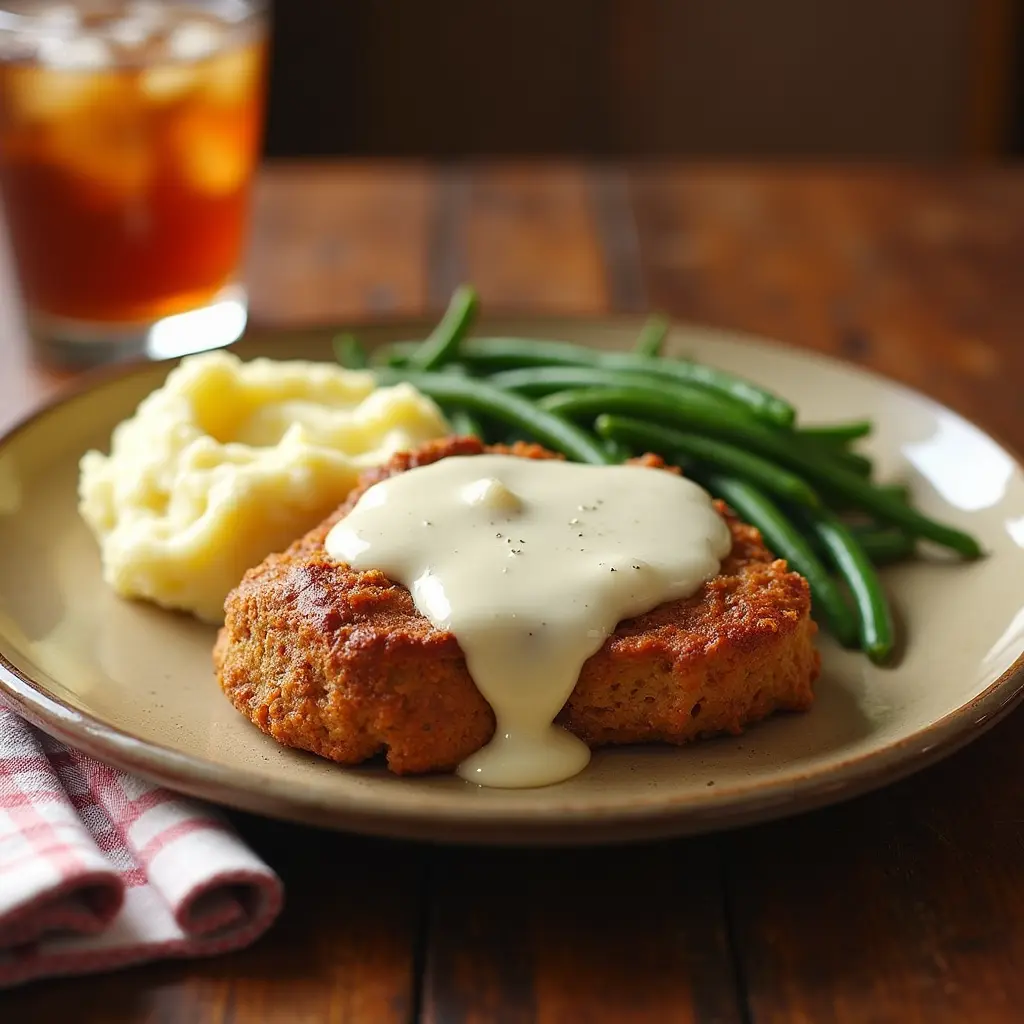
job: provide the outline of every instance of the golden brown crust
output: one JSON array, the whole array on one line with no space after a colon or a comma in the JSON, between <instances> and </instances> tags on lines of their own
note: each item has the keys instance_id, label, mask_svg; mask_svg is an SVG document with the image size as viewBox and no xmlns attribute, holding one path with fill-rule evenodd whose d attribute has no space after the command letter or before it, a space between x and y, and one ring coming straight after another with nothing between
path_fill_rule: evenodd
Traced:
<instances>
[{"instance_id":1,"label":"golden brown crust","mask_svg":"<svg viewBox=\"0 0 1024 1024\"><path fill-rule=\"evenodd\" d=\"M327 558L323 545L328 532L370 486L389 476L452 455L481 454L485 449L475 438L451 438L399 456L367 474L338 511L304 537L248 572L226 601L226 619L213 653L219 681L234 706L275 739L350 765L386 751L389 768L400 774L450 769L491 739L494 715L474 684L454 635L434 628L418 613L407 590L376 571L358 572ZM667 603L644 615L620 623L612 637L588 661L558 721L592 745L656 741L678 743L720 732L735 732L778 709L805 710L811 705L818 664L807 582L769 554L757 532L719 503L734 543L720 573L689 599ZM521 444L486 448L528 458L557 458L540 446ZM636 460L653 468L667 468L658 457Z\"/></svg>"}]
</instances>

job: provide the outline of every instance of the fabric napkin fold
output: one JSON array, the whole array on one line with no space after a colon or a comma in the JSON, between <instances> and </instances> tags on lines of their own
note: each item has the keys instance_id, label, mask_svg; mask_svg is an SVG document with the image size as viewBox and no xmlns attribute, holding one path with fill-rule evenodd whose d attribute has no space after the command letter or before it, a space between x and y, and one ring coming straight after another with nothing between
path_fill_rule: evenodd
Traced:
<instances>
[{"instance_id":1,"label":"fabric napkin fold","mask_svg":"<svg viewBox=\"0 0 1024 1024\"><path fill-rule=\"evenodd\" d=\"M213 955L246 946L266 931L281 909L284 894L279 878L244 843L216 811L99 762L43 734L24 721L0 697L0 988L43 977L102 971L159 958Z\"/></svg>"}]
</instances>

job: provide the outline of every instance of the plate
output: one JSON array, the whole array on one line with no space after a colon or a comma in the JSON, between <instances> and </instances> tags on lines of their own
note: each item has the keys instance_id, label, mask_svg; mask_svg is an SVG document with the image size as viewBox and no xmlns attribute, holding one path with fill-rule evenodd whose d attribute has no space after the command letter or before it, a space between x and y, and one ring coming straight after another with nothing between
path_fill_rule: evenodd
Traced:
<instances>
[{"instance_id":1,"label":"plate","mask_svg":"<svg viewBox=\"0 0 1024 1024\"><path fill-rule=\"evenodd\" d=\"M102 582L97 547L76 512L77 462L86 448L106 446L112 427L163 379L172 364L151 364L92 381L86 388L35 415L0 441L0 686L23 713L43 729L111 763L194 796L274 816L363 832L443 841L541 843L617 841L707 830L790 814L864 792L930 763L978 735L1017 702L1024 685L1024 473L1012 455L975 426L919 394L849 365L763 341L696 328L675 329L673 349L757 380L794 400L805 422L870 416L879 426L870 448L885 477L907 479L921 508L979 535L989 555L968 565L937 553L883 574L908 644L896 668L882 669L822 638L823 668L816 705L808 714L775 716L739 737L707 741L686 748L636 747L598 751L585 773L554 787L514 791L481 789L452 776L397 778L376 766L350 769L277 745L232 709L216 685L209 658L215 631L187 618L116 598ZM562 338L603 347L626 347L639 329L635 320L567 321L502 319L483 325L489 333ZM235 347L240 355L330 359L327 333L253 336ZM359 328L369 344L422 335L423 324L406 323Z\"/></svg>"}]
</instances>

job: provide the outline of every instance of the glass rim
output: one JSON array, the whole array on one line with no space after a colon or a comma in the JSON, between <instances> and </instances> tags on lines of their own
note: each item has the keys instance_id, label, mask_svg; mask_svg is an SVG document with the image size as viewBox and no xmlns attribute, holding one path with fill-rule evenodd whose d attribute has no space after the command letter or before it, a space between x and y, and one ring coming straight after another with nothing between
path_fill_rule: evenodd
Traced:
<instances>
[{"instance_id":1,"label":"glass rim","mask_svg":"<svg viewBox=\"0 0 1024 1024\"><path fill-rule=\"evenodd\" d=\"M140 46L143 38L120 44L111 34L119 18L131 17L128 7L134 0L103 0L99 6L89 0L0 0L0 68L19 65L32 66L68 73L91 73L166 65L192 65L250 41L265 41L270 34L272 0L148 0L155 6L174 15L181 11L187 20L190 11L196 18L204 14L219 20L220 42L206 53L178 54L160 45L155 50ZM90 7L103 10L105 21L85 27L78 18L46 18L45 9L79 10ZM79 41L94 40L109 50L105 58L91 53L83 61L81 53L70 60L48 55L67 46L82 45Z\"/></svg>"},{"instance_id":2,"label":"glass rim","mask_svg":"<svg viewBox=\"0 0 1024 1024\"><path fill-rule=\"evenodd\" d=\"M22 32L33 32L38 38L80 34L81 26L70 26L53 17L47 18L47 11L58 9L71 9L76 11L91 6L101 14L116 18L130 5L140 0L103 0L100 4L84 0L5 0L0 0L0 36L16 35ZM158 6L170 11L191 9L216 15L220 11L234 9L239 14L226 23L233 26L239 26L268 17L273 0L151 0ZM39 31L48 27L50 31Z\"/></svg>"}]
</instances>

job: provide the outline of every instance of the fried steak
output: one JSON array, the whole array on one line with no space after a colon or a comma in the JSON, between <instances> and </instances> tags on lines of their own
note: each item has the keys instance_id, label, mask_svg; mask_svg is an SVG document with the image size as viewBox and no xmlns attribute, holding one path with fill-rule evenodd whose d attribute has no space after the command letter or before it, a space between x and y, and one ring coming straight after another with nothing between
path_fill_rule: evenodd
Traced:
<instances>
[{"instance_id":1,"label":"fried steak","mask_svg":"<svg viewBox=\"0 0 1024 1024\"><path fill-rule=\"evenodd\" d=\"M366 489L391 475L450 456L497 452L528 458L558 457L535 445L485 447L471 438L456 438L432 443L365 474L344 505L311 532L249 571L225 602L226 618L213 654L219 683L236 708L277 741L350 765L386 752L388 768L400 774L450 770L492 738L494 715L472 680L454 635L434 628L416 609L408 591L378 571L357 572L328 558L323 543L331 527L348 512ZM757 529L740 522L723 503L716 503L731 531L733 543L719 573L689 598L665 603L646 614L621 622L599 651L589 658L557 721L593 747L611 744L659 742L678 744L719 733L734 733L777 710L808 710L819 668L807 582L768 552ZM653 469L666 468L661 460L648 455L641 462Z\"/></svg>"}]
</instances>

